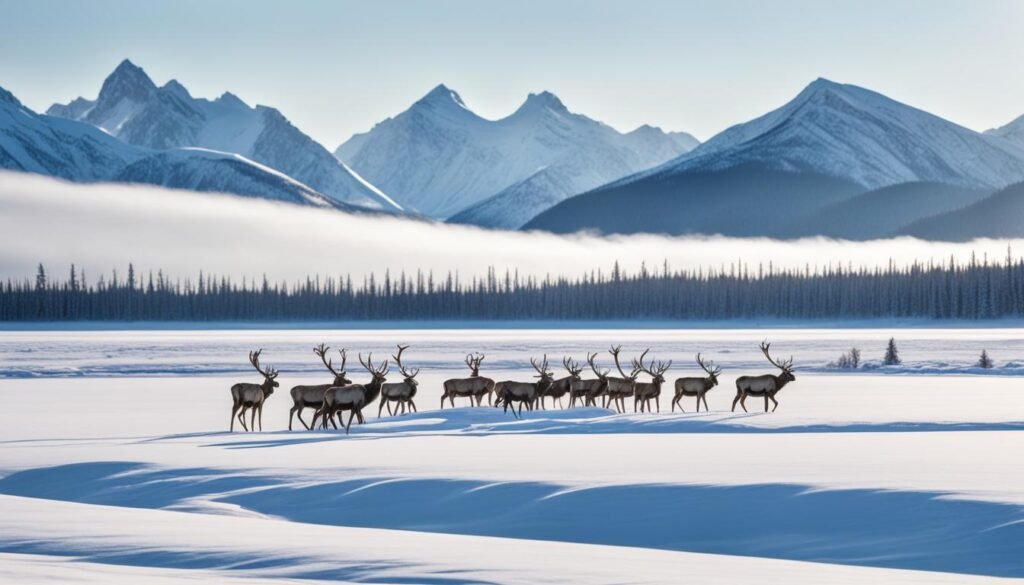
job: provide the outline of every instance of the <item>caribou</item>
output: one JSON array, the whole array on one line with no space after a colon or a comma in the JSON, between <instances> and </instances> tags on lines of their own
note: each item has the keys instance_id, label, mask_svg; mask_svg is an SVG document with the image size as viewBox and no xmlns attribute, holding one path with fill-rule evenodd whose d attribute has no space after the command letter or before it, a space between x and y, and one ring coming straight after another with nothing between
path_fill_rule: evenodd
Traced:
<instances>
[{"instance_id":1,"label":"caribou","mask_svg":"<svg viewBox=\"0 0 1024 585\"><path fill-rule=\"evenodd\" d=\"M748 396L764 396L765 412L768 412L768 401L771 400L774 404L772 412L779 406L775 396L786 384L795 380L792 356L788 361L778 362L773 359L769 352L770 344L765 341L760 344L760 349L769 362L781 371L780 375L768 374L756 376L741 376L736 381L737 393L732 405L732 411L735 411L735 407L738 402L746 413L745 401Z\"/></svg>"},{"instance_id":2,"label":"caribou","mask_svg":"<svg viewBox=\"0 0 1024 585\"><path fill-rule=\"evenodd\" d=\"M249 363L265 378L261 384L243 382L235 384L230 388L233 402L230 427L232 433L236 415L243 428L247 431L254 430L258 412L259 430L262 431L262 409L265 401L279 384L276 380L278 373L273 367L266 370L262 369L259 363L260 350L249 352ZM244 416L247 409L252 409L250 424L246 426Z\"/></svg>"},{"instance_id":3,"label":"caribou","mask_svg":"<svg viewBox=\"0 0 1024 585\"><path fill-rule=\"evenodd\" d=\"M385 381L389 366L386 359L379 368L372 365L372 352L365 363L362 359L361 354L357 355L361 364L372 376L370 383L329 388L325 393L323 403L319 413L323 418L323 428L326 428L328 420L337 429L333 416L337 415L339 422L343 422L342 417L344 410L350 411L348 423L343 425L348 435L353 418L357 419L360 424L364 424L365 420L361 410L373 402L378 396Z\"/></svg>"},{"instance_id":4,"label":"caribou","mask_svg":"<svg viewBox=\"0 0 1024 585\"><path fill-rule=\"evenodd\" d=\"M313 352L320 358L324 365L334 376L333 382L329 384L309 385L299 385L292 388L290 394L294 404L289 413L289 431L292 431L293 418L296 414L300 422L307 430L311 430L316 424L316 417L312 421L311 425L307 425L301 415L304 408L311 408L315 411L320 409L323 403L323 397L328 388L348 385L353 382L346 377L345 365L347 360L345 348L339 350L342 359L340 370L334 370L333 361L325 357L329 348L322 343L318 346L313 348Z\"/></svg>"},{"instance_id":5,"label":"caribou","mask_svg":"<svg viewBox=\"0 0 1024 585\"><path fill-rule=\"evenodd\" d=\"M609 370L599 371L594 363L597 353L587 354L587 361L592 370L597 377L596 379L578 380L571 382L570 387L570 400L569 407L572 408L578 399L585 406L595 405L597 397L605 396L607 391L607 380Z\"/></svg>"},{"instance_id":6,"label":"caribou","mask_svg":"<svg viewBox=\"0 0 1024 585\"><path fill-rule=\"evenodd\" d=\"M517 418L521 418L522 409L525 404L528 410L533 410L539 396L548 390L553 380L553 373L548 371L548 361L545 354L540 365L532 357L530 360L531 364L538 373L539 380L533 383L512 381L505 381L495 384L496 394L495 406L504 406L503 412L507 412L511 408L513 415ZM519 410L517 414L512 402L519 402Z\"/></svg>"},{"instance_id":7,"label":"caribou","mask_svg":"<svg viewBox=\"0 0 1024 585\"><path fill-rule=\"evenodd\" d=\"M632 372L628 376L622 369L619 362L619 354L621 350L621 346L614 346L609 351L622 378L611 377L607 377L607 388L606 392L608 400L606 404L614 404L617 412L621 413L626 411L625 399L634 395L634 390L636 383L636 379L640 372L635 366ZM650 350L645 350L641 357L646 354Z\"/></svg>"},{"instance_id":8,"label":"caribou","mask_svg":"<svg viewBox=\"0 0 1024 585\"><path fill-rule=\"evenodd\" d=\"M559 408L564 408L562 401L562 397L570 393L572 383L580 380L580 374L583 368L578 365L575 361L566 356L562 361L563 367L568 371L569 375L565 377L554 380L550 386L539 397L539 403L542 410L546 409L546 399L550 396L554 407L554 403L557 399Z\"/></svg>"},{"instance_id":9,"label":"caribou","mask_svg":"<svg viewBox=\"0 0 1024 585\"><path fill-rule=\"evenodd\" d=\"M672 412L678 404L680 411L685 412L680 401L685 396L691 396L696 397L696 409L698 413L703 400L705 411L709 410L706 400L706 393L718 384L718 377L722 370L712 362L704 362L699 352L696 357L696 362L707 375L707 377L682 377L675 380L675 395L672 402Z\"/></svg>"},{"instance_id":10,"label":"caribou","mask_svg":"<svg viewBox=\"0 0 1024 585\"><path fill-rule=\"evenodd\" d=\"M649 366L644 364L644 357L650 350L646 350L640 357L632 362L634 371L641 371L651 376L651 382L638 382L634 384L634 413L639 405L639 412L650 412L650 401L654 400L657 410L660 414L660 396L665 379L664 374L671 367L672 361L665 363L659 361L655 363L653 357Z\"/></svg>"},{"instance_id":11,"label":"caribou","mask_svg":"<svg viewBox=\"0 0 1024 585\"><path fill-rule=\"evenodd\" d=\"M470 378L459 378L446 380L443 384L443 392L441 398L441 409L443 409L445 398L449 400L450 406L455 407L454 398L459 397L469 397L471 405L476 400L477 406L481 406L484 395L488 396L488 402L491 406L491 396L494 392L495 384L494 380L479 375L480 364L486 356L481 353L467 354L464 361L471 373Z\"/></svg>"},{"instance_id":12,"label":"caribou","mask_svg":"<svg viewBox=\"0 0 1024 585\"><path fill-rule=\"evenodd\" d=\"M412 370L407 370L401 360L402 353L410 346L397 345L398 353L392 357L404 378L402 382L384 384L381 389L381 398L378 413L379 418L386 404L390 416L394 415L400 408L403 415L406 411L407 406L412 412L418 412L413 399L417 393L418 383L415 378L419 372L419 368ZM393 413L391 402L397 403Z\"/></svg>"}]
</instances>

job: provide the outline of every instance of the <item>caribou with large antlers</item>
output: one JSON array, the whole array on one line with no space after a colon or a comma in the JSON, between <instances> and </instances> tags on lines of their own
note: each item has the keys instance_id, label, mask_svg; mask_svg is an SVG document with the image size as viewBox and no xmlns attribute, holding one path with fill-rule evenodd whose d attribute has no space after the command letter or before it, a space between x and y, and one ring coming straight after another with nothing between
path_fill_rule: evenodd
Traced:
<instances>
[{"instance_id":1,"label":"caribou with large antlers","mask_svg":"<svg viewBox=\"0 0 1024 585\"><path fill-rule=\"evenodd\" d=\"M567 356L562 359L563 366L569 374L568 376L554 380L551 384L539 397L540 409L546 409L546 400L549 396L554 404L557 399L559 408L564 408L562 402L562 397L570 392L572 383L580 380L580 374L584 368Z\"/></svg>"},{"instance_id":2,"label":"caribou with large antlers","mask_svg":"<svg viewBox=\"0 0 1024 585\"><path fill-rule=\"evenodd\" d=\"M650 401L654 400L657 410L660 414L660 396L665 379L664 374L671 367L672 361L665 363L651 359L650 365L644 365L644 358L649 350L645 350L638 360L634 359L632 363L635 372L641 371L651 376L651 382L635 382L634 387L634 413L639 405L639 412L650 412Z\"/></svg>"},{"instance_id":3,"label":"caribou with large antlers","mask_svg":"<svg viewBox=\"0 0 1024 585\"><path fill-rule=\"evenodd\" d=\"M328 388L348 385L353 382L346 377L345 365L347 360L346 349L339 350L342 360L340 370L334 370L333 361L325 357L329 348L322 343L318 346L313 348L313 352L320 358L324 365L334 376L333 382L329 384L309 385L299 385L292 388L290 394L294 404L289 413L289 430L292 430L293 416L297 415L300 422L309 431L316 423L315 417L310 426L306 424L301 415L304 408L311 408L317 411L322 407L324 395Z\"/></svg>"},{"instance_id":4,"label":"caribou with large antlers","mask_svg":"<svg viewBox=\"0 0 1024 585\"><path fill-rule=\"evenodd\" d=\"M419 368L412 370L407 370L401 360L402 353L410 346L397 345L398 353L392 356L403 377L402 382L384 384L381 389L381 397L378 414L379 419L386 404L390 416L398 412L399 408L403 414L407 407L413 412L417 411L413 399L417 393L418 383L415 378L419 372ZM396 403L393 413L391 405L392 401Z\"/></svg>"},{"instance_id":5,"label":"caribou with large antlers","mask_svg":"<svg viewBox=\"0 0 1024 585\"><path fill-rule=\"evenodd\" d=\"M474 399L479 407L485 394L488 398L489 406L491 402L491 396L494 392L495 384L494 380L479 375L480 364L486 356L480 352L475 354L467 354L464 360L471 373L470 378L459 378L446 380L443 384L443 393L441 397L441 406L443 410L445 398L449 400L450 405L454 408L454 398L459 397L469 397L471 406Z\"/></svg>"},{"instance_id":6,"label":"caribou with large antlers","mask_svg":"<svg viewBox=\"0 0 1024 585\"><path fill-rule=\"evenodd\" d=\"M512 381L504 381L496 384L496 395L495 406L504 406L504 412L508 412L510 406L515 417L520 419L523 406L526 405L528 410L534 410L538 397L548 390L553 380L553 373L548 370L548 362L546 354L539 365L532 357L530 360L531 364L538 373L539 380L533 383ZM519 402L519 410L517 414L512 402Z\"/></svg>"},{"instance_id":7,"label":"caribou with large antlers","mask_svg":"<svg viewBox=\"0 0 1024 585\"><path fill-rule=\"evenodd\" d=\"M700 405L703 400L705 411L709 410L706 400L706 393L718 384L718 377L722 370L712 362L704 362L699 352L696 357L697 364L707 373L707 377L682 377L675 380L675 394L672 404L672 412L678 404L682 412L685 412L680 401L683 396L696 396L696 411L700 412Z\"/></svg>"},{"instance_id":8,"label":"caribou with large antlers","mask_svg":"<svg viewBox=\"0 0 1024 585\"><path fill-rule=\"evenodd\" d=\"M254 430L258 414L259 428L262 432L262 408L265 401L279 384L276 380L278 373L273 367L266 370L262 369L259 363L260 349L249 354L250 364L265 378L261 384L247 383L236 383L231 388L231 392L233 403L231 418L230 431L233 432L233 427L236 415L243 428L247 431ZM252 409L250 425L246 426L244 416L247 409Z\"/></svg>"},{"instance_id":9,"label":"caribou with large antlers","mask_svg":"<svg viewBox=\"0 0 1024 585\"><path fill-rule=\"evenodd\" d=\"M621 350L621 346L614 346L608 351L613 357L615 365L622 378L611 377L607 377L607 389L606 393L610 403L615 405L616 410L621 413L626 411L625 398L633 396L636 383L636 379L640 372L635 366L631 374L626 374L622 369L619 363L619 354ZM645 350L641 356L645 355L649 350Z\"/></svg>"},{"instance_id":10,"label":"caribou with large antlers","mask_svg":"<svg viewBox=\"0 0 1024 585\"><path fill-rule=\"evenodd\" d=\"M776 394L788 383L795 380L792 356L788 361L778 362L772 358L769 352L770 344L766 340L760 344L760 349L769 362L781 371L780 375L769 374L754 376L741 376L736 381L737 393L732 405L733 412L738 401L742 408L747 413L744 402L748 396L764 396L765 412L768 412L768 401L770 400L774 403L773 412L777 409L778 403L775 398Z\"/></svg>"},{"instance_id":11,"label":"caribou with large antlers","mask_svg":"<svg viewBox=\"0 0 1024 585\"><path fill-rule=\"evenodd\" d=\"M340 422L344 411L351 411L347 424L343 424L347 435L354 417L363 425L365 421L361 410L373 402L378 396L385 381L389 366L386 359L379 368L372 365L372 352L365 363L362 359L361 354L358 355L359 361L372 376L370 383L328 388L324 396L323 405L319 413L323 418L323 427L326 428L328 420L337 428L333 421L336 414Z\"/></svg>"}]
</instances>

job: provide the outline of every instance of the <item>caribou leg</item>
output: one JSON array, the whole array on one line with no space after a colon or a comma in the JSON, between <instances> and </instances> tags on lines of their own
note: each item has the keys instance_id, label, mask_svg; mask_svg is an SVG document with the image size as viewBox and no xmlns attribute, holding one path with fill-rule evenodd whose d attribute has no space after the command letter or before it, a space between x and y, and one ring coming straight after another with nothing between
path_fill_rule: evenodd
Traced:
<instances>
[{"instance_id":1,"label":"caribou leg","mask_svg":"<svg viewBox=\"0 0 1024 585\"><path fill-rule=\"evenodd\" d=\"M746 400L748 396L747 394L743 394L742 398L740 400L740 404L744 411L745 412L749 412L745 407L745 400Z\"/></svg>"},{"instance_id":2,"label":"caribou leg","mask_svg":"<svg viewBox=\"0 0 1024 585\"><path fill-rule=\"evenodd\" d=\"M387 400L383 398L385 397L381 397L378 413L378 418L381 418L381 414ZM391 415L390 404L388 408L389 412L389 416Z\"/></svg>"},{"instance_id":3,"label":"caribou leg","mask_svg":"<svg viewBox=\"0 0 1024 585\"><path fill-rule=\"evenodd\" d=\"M735 407L739 401L742 395L742 392L737 392L737 394L733 401L731 411L733 412L735 411Z\"/></svg>"},{"instance_id":4,"label":"caribou leg","mask_svg":"<svg viewBox=\"0 0 1024 585\"><path fill-rule=\"evenodd\" d=\"M251 411L251 415L250 426L252 431L255 431L256 408L252 406Z\"/></svg>"},{"instance_id":5,"label":"caribou leg","mask_svg":"<svg viewBox=\"0 0 1024 585\"><path fill-rule=\"evenodd\" d=\"M764 397L764 412L768 413L768 408L769 398L768 394L766 393Z\"/></svg>"},{"instance_id":6,"label":"caribou leg","mask_svg":"<svg viewBox=\"0 0 1024 585\"><path fill-rule=\"evenodd\" d=\"M773 407L771 412L775 412L778 406L778 402L775 400L774 396L770 396L771 400L774 404L774 407Z\"/></svg>"},{"instance_id":7,"label":"caribou leg","mask_svg":"<svg viewBox=\"0 0 1024 585\"><path fill-rule=\"evenodd\" d=\"M313 427L311 425L307 425L301 415L302 411L304 410L305 406L300 406L297 411L296 414L301 424L308 430L312 430ZM315 420L314 422L313 424L315 424ZM288 429L291 430L291 428ZM290 423L291 425L291 420Z\"/></svg>"},{"instance_id":8,"label":"caribou leg","mask_svg":"<svg viewBox=\"0 0 1024 585\"><path fill-rule=\"evenodd\" d=\"M706 401L706 393L700 395L700 399L703 401L705 408L705 412L709 411L709 409L708 405Z\"/></svg>"},{"instance_id":9,"label":"caribou leg","mask_svg":"<svg viewBox=\"0 0 1024 585\"><path fill-rule=\"evenodd\" d=\"M233 432L233 428L236 416L241 405L237 403L233 405L231 416L230 428L230 432Z\"/></svg>"},{"instance_id":10,"label":"caribou leg","mask_svg":"<svg viewBox=\"0 0 1024 585\"><path fill-rule=\"evenodd\" d=\"M261 433L262 431L262 411L263 405L261 402L258 407L258 411L259 429Z\"/></svg>"},{"instance_id":11,"label":"caribou leg","mask_svg":"<svg viewBox=\"0 0 1024 585\"><path fill-rule=\"evenodd\" d=\"M249 407L243 403L241 409L239 413L238 418L244 429L248 432L249 428L245 421L245 415Z\"/></svg>"}]
</instances>

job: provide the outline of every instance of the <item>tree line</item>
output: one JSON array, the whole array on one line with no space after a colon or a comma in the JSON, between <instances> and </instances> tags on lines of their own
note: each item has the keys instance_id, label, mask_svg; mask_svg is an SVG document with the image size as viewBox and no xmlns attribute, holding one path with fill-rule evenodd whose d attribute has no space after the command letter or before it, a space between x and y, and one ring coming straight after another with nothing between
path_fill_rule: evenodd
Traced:
<instances>
[{"instance_id":1,"label":"tree line","mask_svg":"<svg viewBox=\"0 0 1024 585\"><path fill-rule=\"evenodd\" d=\"M54 276L40 263L34 278L8 279L0 285L0 321L126 320L430 320L459 319L490 320L539 319L562 320L661 319L696 320L760 318L787 319L855 319L894 318L981 319L1024 316L1024 260L1008 256L1000 263L973 258L968 262L894 264L872 269L835 265L814 269L777 269L770 264L752 268L740 262L716 269L673 270L667 265L626 273L616 262L609 271L596 270L577 277L532 277L490 269L485 277L465 279L452 272L439 277L431 272L369 274L356 284L350 276L311 276L299 282L270 282L267 277L238 279L201 273L194 279L171 279L161 271L139 274L131 264L123 274L115 270L92 281L73 266L61 276Z\"/></svg>"}]
</instances>

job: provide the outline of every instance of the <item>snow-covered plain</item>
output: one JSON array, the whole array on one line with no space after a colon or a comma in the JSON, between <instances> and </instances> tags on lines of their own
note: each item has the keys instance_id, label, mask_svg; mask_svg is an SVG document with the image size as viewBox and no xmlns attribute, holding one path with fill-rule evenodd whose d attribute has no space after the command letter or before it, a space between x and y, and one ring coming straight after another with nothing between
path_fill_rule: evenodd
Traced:
<instances>
[{"instance_id":1,"label":"snow-covered plain","mask_svg":"<svg viewBox=\"0 0 1024 585\"><path fill-rule=\"evenodd\" d=\"M0 582L240 582L307 581L451 583L659 583L972 583L1024 578L1024 390L1015 361L1024 362L1024 331L1012 329L866 329L688 330L263 330L3 331L0 343ZM589 348L607 368L611 342L632 356L648 346L658 358L676 361L668 378L697 373L691 357L699 350L725 367L721 385L709 394L710 412L669 413L670 388L661 396L661 414L617 414L594 408L532 412L520 422L492 407L437 410L442 379L463 375L462 355L470 350L487 353L482 373L500 379L532 375L528 358L547 352L554 365L565 353L581 359ZM321 341L350 348L349 372L364 379L354 352L384 356L396 342L409 343L408 365L422 367L418 414L376 420L377 408L348 436L334 431L287 431L290 386L327 379L310 348ZM756 347L766 337L780 356L794 354L798 380L780 393L778 412L729 412L736 375L770 371ZM281 369L281 387L266 402L263 433L227 433L232 382L258 380L244 360L249 349L264 347L263 362ZM870 365L876 364L890 335L895 335L905 365L839 374L825 366L841 352L856 344ZM986 348L998 366L982 375L969 367Z\"/></svg>"}]
</instances>

